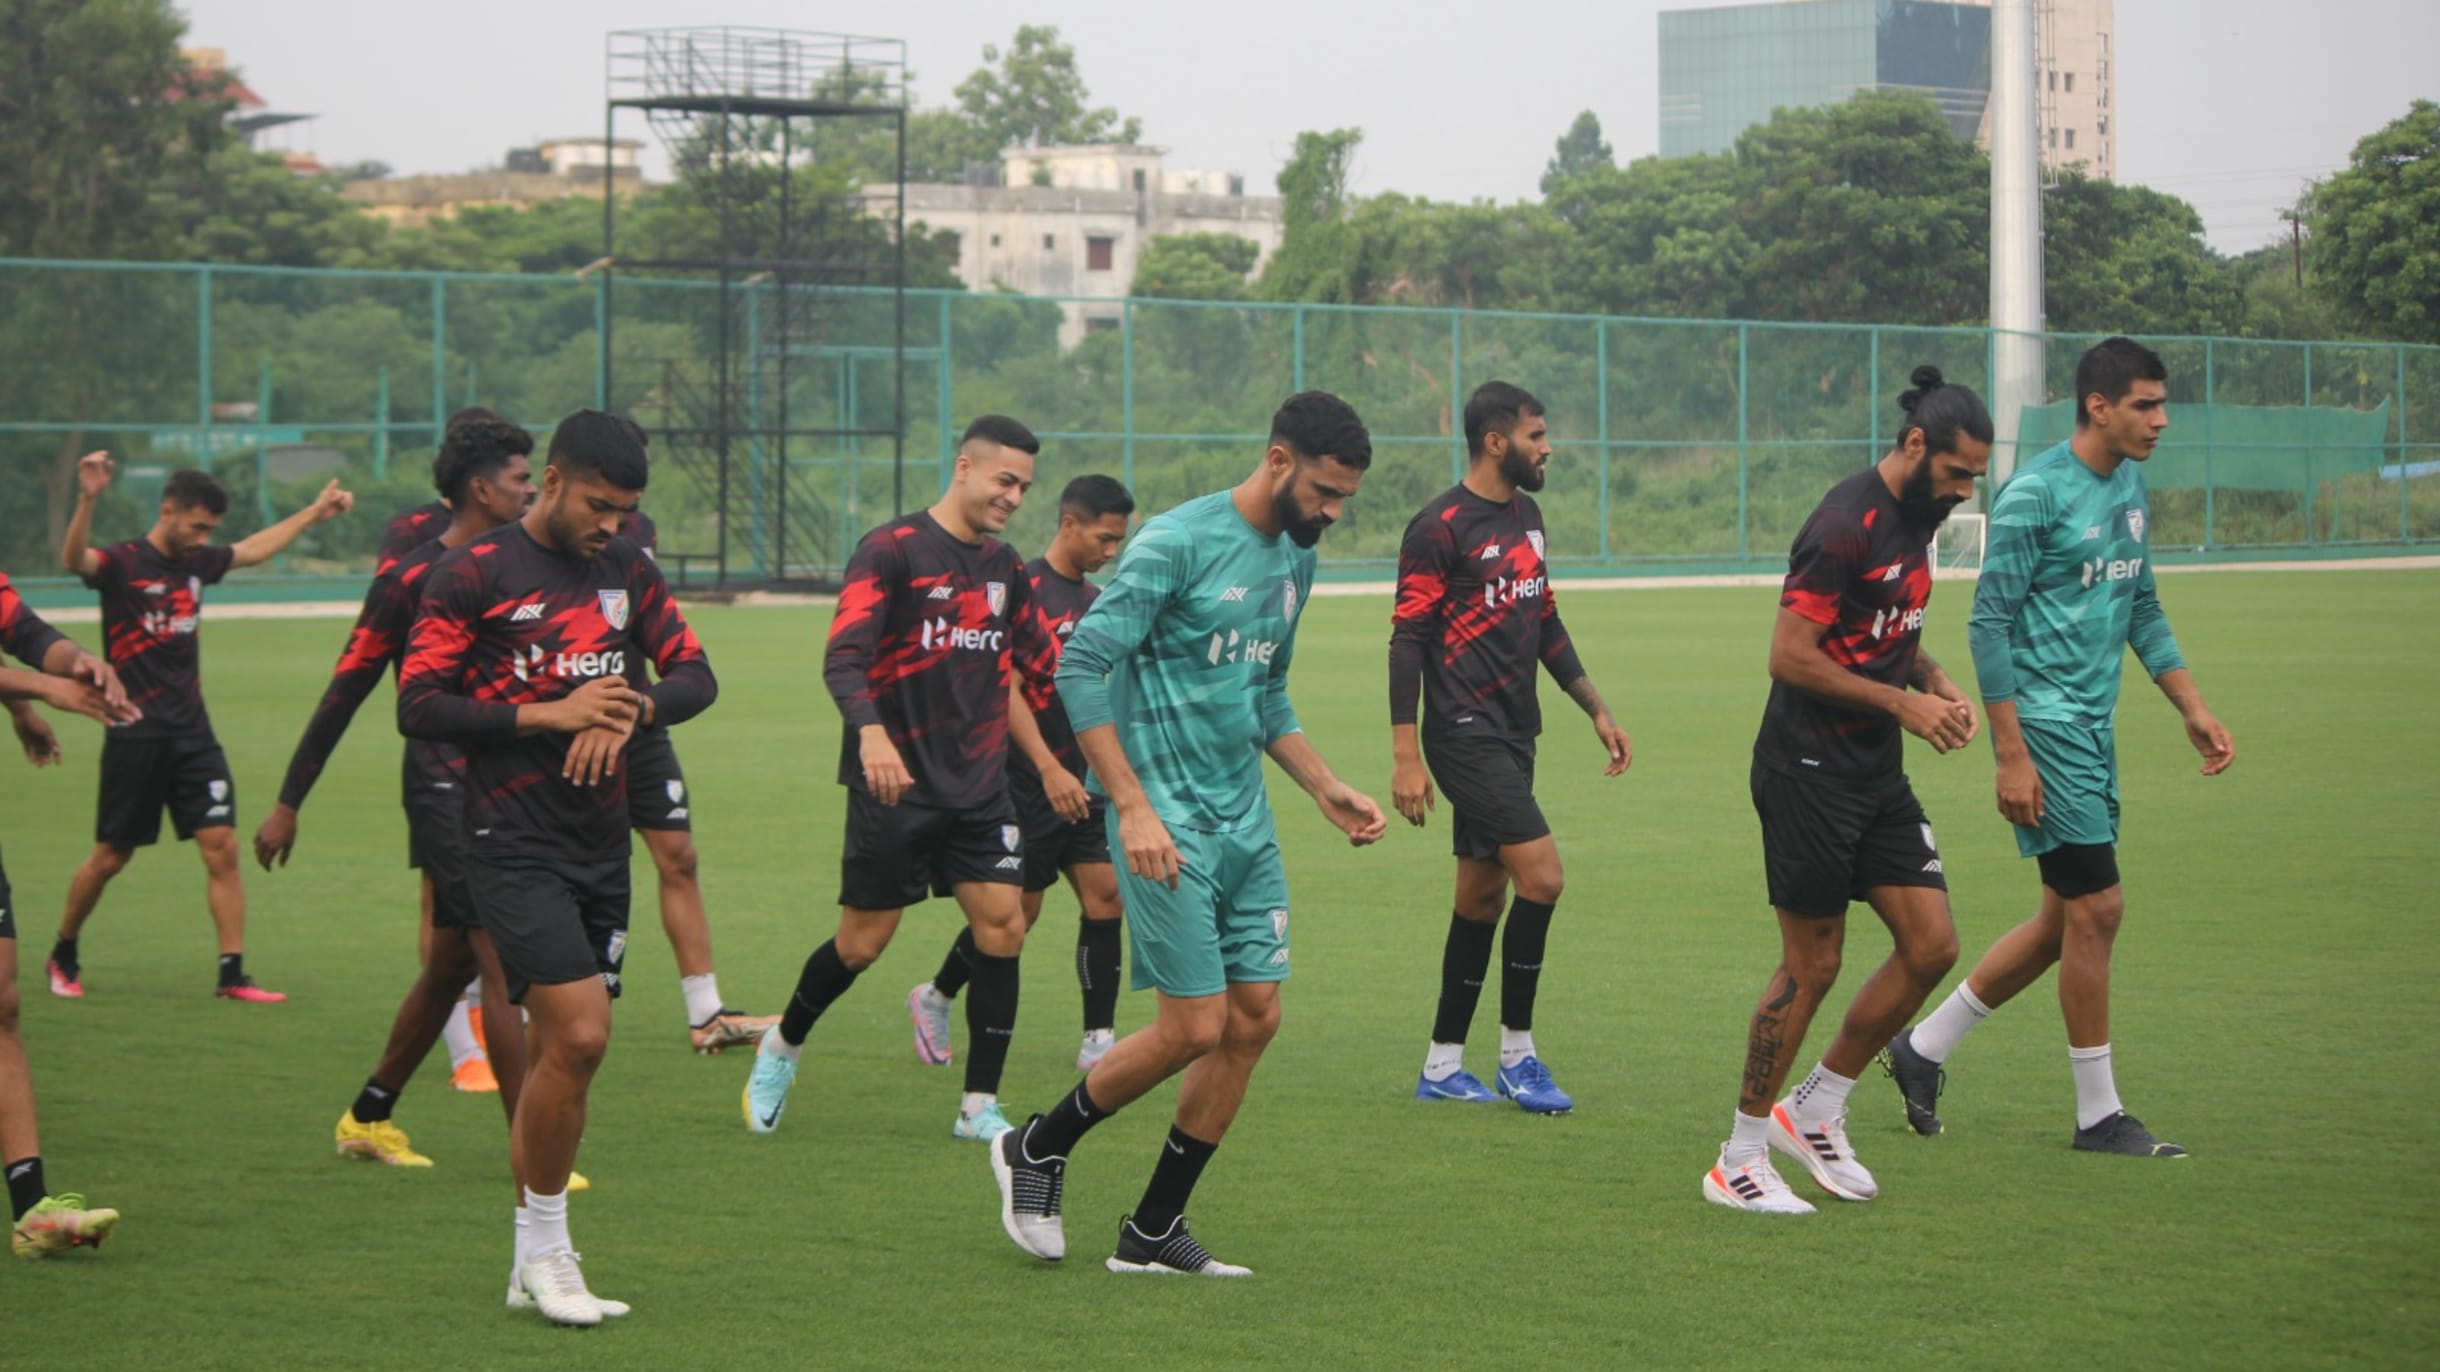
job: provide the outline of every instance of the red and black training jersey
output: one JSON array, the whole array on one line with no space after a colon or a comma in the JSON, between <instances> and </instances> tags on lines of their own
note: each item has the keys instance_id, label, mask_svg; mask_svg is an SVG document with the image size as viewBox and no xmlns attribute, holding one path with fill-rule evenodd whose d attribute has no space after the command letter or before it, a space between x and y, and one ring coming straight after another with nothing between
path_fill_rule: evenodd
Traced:
<instances>
[{"instance_id":1,"label":"red and black training jersey","mask_svg":"<svg viewBox=\"0 0 2440 1372\"><path fill-rule=\"evenodd\" d=\"M413 550L440 537L450 526L454 517L451 507L437 499L424 505L402 512L391 519L385 527L377 554L376 574L388 570L392 564Z\"/></svg>"},{"instance_id":2,"label":"red and black training jersey","mask_svg":"<svg viewBox=\"0 0 2440 1372\"><path fill-rule=\"evenodd\" d=\"M100 592L107 657L119 675L131 702L143 710L143 718L131 724L110 726L126 737L171 737L208 732L211 727L200 689L199 631L203 588L218 583L232 567L234 552L228 545L207 545L184 557L171 559L145 538L94 550L101 566L84 583Z\"/></svg>"},{"instance_id":3,"label":"red and black training jersey","mask_svg":"<svg viewBox=\"0 0 2440 1372\"><path fill-rule=\"evenodd\" d=\"M1795 536L1780 607L1827 628L1820 649L1850 673L1903 690L1914 673L1921 630L1932 586L1928 538L1904 523L1899 505L1875 466L1834 485ZM1894 777L1902 771L1902 729L1893 717L1825 701L1784 683L1773 682L1755 747L1758 758L1781 769L1866 781Z\"/></svg>"},{"instance_id":4,"label":"red and black training jersey","mask_svg":"<svg viewBox=\"0 0 2440 1372\"><path fill-rule=\"evenodd\" d=\"M56 644L67 637L41 619L23 600L4 573L0 573L0 649L37 671L42 670L44 658Z\"/></svg>"},{"instance_id":5,"label":"red and black training jersey","mask_svg":"<svg viewBox=\"0 0 2440 1372\"><path fill-rule=\"evenodd\" d=\"M718 689L707 659L654 565L632 542L615 538L593 558L571 557L539 545L519 522L442 557L426 576L398 685L399 728L411 737L460 742L467 753L468 834L479 849L580 861L619 858L629 851L623 752L614 773L590 788L573 785L560 774L572 735L555 732L518 734L517 707L560 700L591 679L625 674L632 655L649 657L662 679L650 689L657 724L674 727L710 706Z\"/></svg>"},{"instance_id":6,"label":"red and black training jersey","mask_svg":"<svg viewBox=\"0 0 2440 1372\"><path fill-rule=\"evenodd\" d=\"M875 722L884 726L914 781L906 800L939 808L970 808L987 803L1006 789L1008 675L1019 660L1028 680L1045 677L1054 653L1030 608L1030 587L1016 551L993 537L971 545L955 539L926 511L878 527L860 541L849 561L825 655L824 678L844 717L839 780L852 789L864 790L859 730Z\"/></svg>"},{"instance_id":7,"label":"red and black training jersey","mask_svg":"<svg viewBox=\"0 0 2440 1372\"><path fill-rule=\"evenodd\" d=\"M1415 724L1418 683L1423 697L1423 732L1439 736L1485 729L1521 739L1537 736L1542 724L1536 688L1536 663L1546 667L1563 690L1586 674L1558 614L1545 560L1543 522L1537 503L1521 492L1504 504L1490 501L1459 484L1426 505L1411 521L1402 540L1390 656L1392 725Z\"/></svg>"},{"instance_id":8,"label":"red and black training jersey","mask_svg":"<svg viewBox=\"0 0 2440 1372\"><path fill-rule=\"evenodd\" d=\"M1029 591L1030 609L1040 640L1048 644L1048 658L1023 677L1024 694L1045 742L1062 766L1081 781L1087 768L1053 678L1065 643L1100 591L1093 583L1082 579L1069 580L1042 557L1025 564L1023 572ZM1031 759L1018 749L1009 750L1012 783L1040 790L1039 775Z\"/></svg>"},{"instance_id":9,"label":"red and black training jersey","mask_svg":"<svg viewBox=\"0 0 2440 1372\"><path fill-rule=\"evenodd\" d=\"M282 783L278 803L293 809L300 809L365 698L374 690L385 671L395 671L403 659L425 577L449 549L433 540L401 554L376 575L330 681L298 743ZM401 780L408 795L438 785L455 785L462 777L465 759L457 744L410 738L406 741Z\"/></svg>"}]
</instances>

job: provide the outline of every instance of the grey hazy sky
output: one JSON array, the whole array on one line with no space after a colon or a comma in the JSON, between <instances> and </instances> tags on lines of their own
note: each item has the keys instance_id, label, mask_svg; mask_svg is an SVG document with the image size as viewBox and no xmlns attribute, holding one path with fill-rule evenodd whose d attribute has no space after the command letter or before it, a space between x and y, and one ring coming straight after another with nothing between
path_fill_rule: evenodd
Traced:
<instances>
[{"instance_id":1,"label":"grey hazy sky","mask_svg":"<svg viewBox=\"0 0 2440 1372\"><path fill-rule=\"evenodd\" d=\"M1146 140L1170 148L1172 165L1241 171L1262 192L1300 130L1355 125L1366 131L1356 188L1461 200L1530 198L1554 140L1580 109L1593 109L1623 161L1657 151L1657 12L1706 0L1508 0L1495 4L1424 0L1232 0L1210 5L1141 0L838 0L827 5L764 0L414 0L186 0L192 43L222 47L272 105L320 115L289 139L335 163L377 158L405 172L454 171L495 164L509 146L601 128L604 31L713 22L824 29L906 39L920 104L946 104L950 89L1021 22L1055 23L1074 47L1095 100L1143 118ZM2197 204L2219 249L2248 250L2282 232L2277 216L2309 177L2341 166L2355 140L2440 90L2430 65L2440 34L2436 0L2117 0L2119 162L2125 180L2170 191Z\"/></svg>"}]
</instances>

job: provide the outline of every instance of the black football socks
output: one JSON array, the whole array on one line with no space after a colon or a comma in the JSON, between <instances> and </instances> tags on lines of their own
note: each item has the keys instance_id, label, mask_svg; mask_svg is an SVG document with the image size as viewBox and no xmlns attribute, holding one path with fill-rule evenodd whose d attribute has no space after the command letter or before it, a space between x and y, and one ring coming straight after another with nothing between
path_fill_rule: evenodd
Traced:
<instances>
[{"instance_id":1,"label":"black football socks","mask_svg":"<svg viewBox=\"0 0 2440 1372\"><path fill-rule=\"evenodd\" d=\"M1453 914L1444 949L1441 989L1432 1037L1437 1044L1464 1044L1489 967L1496 930L1495 924L1470 920Z\"/></svg>"},{"instance_id":2,"label":"black football socks","mask_svg":"<svg viewBox=\"0 0 2440 1372\"><path fill-rule=\"evenodd\" d=\"M827 1008L854 983L860 972L847 967L837 951L835 939L826 941L809 956L801 972L798 985L783 1013L780 1029L781 1036L788 1044L801 1046L814 1023Z\"/></svg>"}]
</instances>

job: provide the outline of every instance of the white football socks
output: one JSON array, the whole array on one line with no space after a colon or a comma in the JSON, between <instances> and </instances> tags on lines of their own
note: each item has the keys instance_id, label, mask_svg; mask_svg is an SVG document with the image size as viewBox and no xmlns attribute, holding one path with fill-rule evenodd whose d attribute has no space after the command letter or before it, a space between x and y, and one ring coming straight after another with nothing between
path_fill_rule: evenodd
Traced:
<instances>
[{"instance_id":1,"label":"white football socks","mask_svg":"<svg viewBox=\"0 0 2440 1372\"><path fill-rule=\"evenodd\" d=\"M1429 1044L1426 1063L1422 1074L1425 1080L1433 1082L1445 1081L1463 1068L1464 1044L1446 1044L1434 1041Z\"/></svg>"},{"instance_id":2,"label":"white football socks","mask_svg":"<svg viewBox=\"0 0 2440 1372\"><path fill-rule=\"evenodd\" d=\"M723 1007L714 973L681 977L681 986L690 1027L699 1027L708 1023Z\"/></svg>"},{"instance_id":3,"label":"white football socks","mask_svg":"<svg viewBox=\"0 0 2440 1372\"><path fill-rule=\"evenodd\" d=\"M526 1190L526 1209L525 1252L528 1258L537 1257L572 1248L568 1234L566 1191L548 1195L536 1191L529 1186Z\"/></svg>"},{"instance_id":4,"label":"white football socks","mask_svg":"<svg viewBox=\"0 0 2440 1372\"><path fill-rule=\"evenodd\" d=\"M452 1008L443 1031L453 1071L469 1060L485 1056L485 1051L472 1030L469 1013L469 1002L462 997Z\"/></svg>"},{"instance_id":5,"label":"white football socks","mask_svg":"<svg viewBox=\"0 0 2440 1372\"><path fill-rule=\"evenodd\" d=\"M792 1062L799 1061L803 1045L788 1043L781 1034L779 1026L773 1025L763 1036L758 1047L758 1052L767 1053L784 1058Z\"/></svg>"},{"instance_id":6,"label":"white football socks","mask_svg":"<svg viewBox=\"0 0 2440 1372\"><path fill-rule=\"evenodd\" d=\"M1844 1115L1847 1099L1856 1081L1832 1072L1824 1065L1817 1065L1786 1099L1791 1116L1802 1121L1822 1121Z\"/></svg>"},{"instance_id":7,"label":"white football socks","mask_svg":"<svg viewBox=\"0 0 2440 1372\"><path fill-rule=\"evenodd\" d=\"M1727 1166L1742 1166L1761 1159L1767 1154L1769 1122L1767 1118L1750 1116L1736 1110L1732 1115L1732 1132L1720 1151L1720 1161Z\"/></svg>"},{"instance_id":8,"label":"white football socks","mask_svg":"<svg viewBox=\"0 0 2440 1372\"><path fill-rule=\"evenodd\" d=\"M1531 1030L1515 1030L1503 1027L1501 1031L1500 1059L1503 1070L1514 1068L1527 1058L1536 1056Z\"/></svg>"},{"instance_id":9,"label":"white football socks","mask_svg":"<svg viewBox=\"0 0 2440 1372\"><path fill-rule=\"evenodd\" d=\"M2124 1109L2115 1087L2110 1045L2103 1045L2087 1048L2070 1047L2069 1054L2077 1095L2079 1128L2090 1128Z\"/></svg>"},{"instance_id":10,"label":"white football socks","mask_svg":"<svg viewBox=\"0 0 2440 1372\"><path fill-rule=\"evenodd\" d=\"M1934 1063L1943 1063L1967 1033L1993 1012L1974 995L1967 983L1961 981L1952 993L1928 1016L1911 1030L1910 1042L1915 1051Z\"/></svg>"}]
</instances>

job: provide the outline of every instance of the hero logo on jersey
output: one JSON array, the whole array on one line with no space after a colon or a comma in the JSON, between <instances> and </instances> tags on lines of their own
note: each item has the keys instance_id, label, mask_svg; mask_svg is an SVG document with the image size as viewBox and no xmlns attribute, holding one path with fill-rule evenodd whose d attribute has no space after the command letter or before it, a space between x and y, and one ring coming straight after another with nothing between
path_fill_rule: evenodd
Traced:
<instances>
[{"instance_id":1,"label":"hero logo on jersey","mask_svg":"<svg viewBox=\"0 0 2440 1372\"><path fill-rule=\"evenodd\" d=\"M599 591L597 595L600 608L604 619L614 631L623 631L627 625L629 614L629 592L624 589Z\"/></svg>"},{"instance_id":2,"label":"hero logo on jersey","mask_svg":"<svg viewBox=\"0 0 2440 1372\"><path fill-rule=\"evenodd\" d=\"M1277 642L1243 637L1234 629L1224 633L1215 633L1211 638L1207 656L1208 664L1216 666L1224 662L1234 663L1241 660L1248 663L1266 665L1271 663L1278 647Z\"/></svg>"},{"instance_id":3,"label":"hero logo on jersey","mask_svg":"<svg viewBox=\"0 0 2440 1372\"><path fill-rule=\"evenodd\" d=\"M512 651L511 662L512 672L521 683L551 677L567 679L589 679L597 677L624 675L626 671L625 654L622 650L551 654L540 643Z\"/></svg>"},{"instance_id":4,"label":"hero logo on jersey","mask_svg":"<svg viewBox=\"0 0 2440 1372\"><path fill-rule=\"evenodd\" d=\"M2144 510L2137 508L2132 508L2126 511L2126 520L2131 537L2139 541L2143 540L2146 520Z\"/></svg>"},{"instance_id":5,"label":"hero logo on jersey","mask_svg":"<svg viewBox=\"0 0 2440 1372\"><path fill-rule=\"evenodd\" d=\"M1485 608L1495 610L1521 601L1541 599L1545 591L1547 578L1538 576L1521 578L1501 577L1494 578L1484 586Z\"/></svg>"},{"instance_id":6,"label":"hero logo on jersey","mask_svg":"<svg viewBox=\"0 0 2440 1372\"><path fill-rule=\"evenodd\" d=\"M1900 633L1917 631L1923 625L1927 608L1919 606L1911 609L1877 609L1870 636L1877 641L1887 633Z\"/></svg>"},{"instance_id":7,"label":"hero logo on jersey","mask_svg":"<svg viewBox=\"0 0 2440 1372\"><path fill-rule=\"evenodd\" d=\"M1000 616L1004 609L1007 590L1006 582L999 581L991 581L986 583L986 596L989 612L995 618Z\"/></svg>"},{"instance_id":8,"label":"hero logo on jersey","mask_svg":"<svg viewBox=\"0 0 2440 1372\"><path fill-rule=\"evenodd\" d=\"M2081 563L2081 584L2086 590L2097 584L2128 579L2139 575L2145 558L2119 559L2096 558Z\"/></svg>"},{"instance_id":9,"label":"hero logo on jersey","mask_svg":"<svg viewBox=\"0 0 2440 1372\"><path fill-rule=\"evenodd\" d=\"M1005 640L1004 631L975 629L956 624L946 616L926 621L920 627L918 637L921 650L928 651L937 648L1000 652Z\"/></svg>"}]
</instances>

